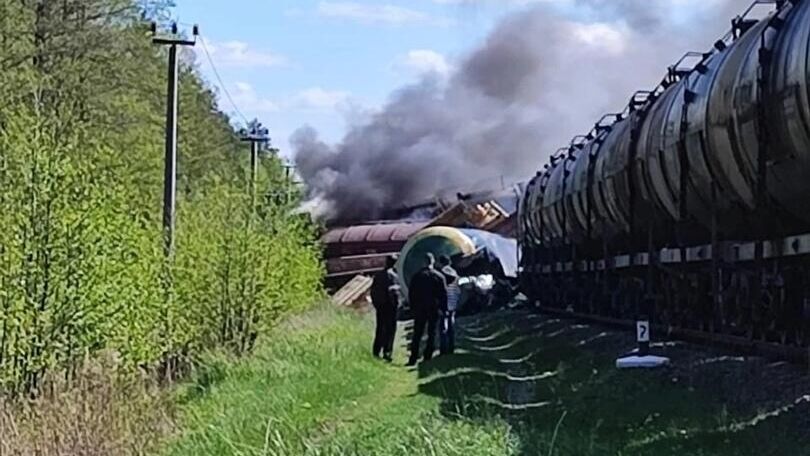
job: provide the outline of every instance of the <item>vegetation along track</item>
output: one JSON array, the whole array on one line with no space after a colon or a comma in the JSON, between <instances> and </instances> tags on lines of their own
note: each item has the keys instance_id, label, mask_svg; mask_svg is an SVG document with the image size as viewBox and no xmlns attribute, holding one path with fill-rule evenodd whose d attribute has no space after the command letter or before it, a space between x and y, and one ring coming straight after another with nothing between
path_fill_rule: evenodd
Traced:
<instances>
[{"instance_id":1,"label":"vegetation along track","mask_svg":"<svg viewBox=\"0 0 810 456\"><path fill-rule=\"evenodd\" d=\"M215 363L182 396L178 438L166 445L165 454L324 455L578 455L728 455L807 454L810 448L806 430L810 382L790 363L772 363L760 358L731 357L674 343L662 348L674 365L657 371L619 371L612 365L617 353L628 351L634 343L624 334L549 316L514 310L462 318L458 322L458 351L410 369L404 368L409 323L404 322L392 366L370 357L371 317L323 308L285 324L259 347L255 357Z\"/></svg>"}]
</instances>

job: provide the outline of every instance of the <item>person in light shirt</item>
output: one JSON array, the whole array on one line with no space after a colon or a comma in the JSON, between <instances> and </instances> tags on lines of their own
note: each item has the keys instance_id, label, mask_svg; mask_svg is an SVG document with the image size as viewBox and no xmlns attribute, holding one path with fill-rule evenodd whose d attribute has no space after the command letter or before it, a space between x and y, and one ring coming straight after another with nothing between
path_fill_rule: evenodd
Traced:
<instances>
[{"instance_id":1,"label":"person in light shirt","mask_svg":"<svg viewBox=\"0 0 810 456\"><path fill-rule=\"evenodd\" d=\"M461 294L458 274L451 265L451 259L447 256L441 256L439 260L440 270L444 278L447 298L444 305L440 310L440 354L453 354L455 347L454 329L455 323L455 317Z\"/></svg>"}]
</instances>

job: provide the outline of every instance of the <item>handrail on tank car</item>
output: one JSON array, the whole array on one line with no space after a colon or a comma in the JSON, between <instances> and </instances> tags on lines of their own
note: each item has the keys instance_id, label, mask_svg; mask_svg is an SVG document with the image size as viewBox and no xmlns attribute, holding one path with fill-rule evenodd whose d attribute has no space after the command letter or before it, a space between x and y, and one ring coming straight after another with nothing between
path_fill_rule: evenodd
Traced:
<instances>
[{"instance_id":1,"label":"handrail on tank car","mask_svg":"<svg viewBox=\"0 0 810 456\"><path fill-rule=\"evenodd\" d=\"M706 62L713 56L719 52L725 51L729 44L740 37L749 29L754 25L760 21L760 19L748 19L749 15L760 5L775 5L775 9L771 14L780 12L787 2L788 3L801 0L755 0L743 13L732 19L732 28L707 51L702 53L693 51L685 53L681 58L668 68L668 72L662 84L666 87L683 79L689 76L696 71L703 75L707 70ZM691 62L697 59L694 65L689 65L683 66L685 62Z\"/></svg>"},{"instance_id":2,"label":"handrail on tank car","mask_svg":"<svg viewBox=\"0 0 810 456\"><path fill-rule=\"evenodd\" d=\"M568 147L562 147L553 153L550 157L550 164L552 169L556 167L558 161L564 159L565 155L568 151Z\"/></svg>"},{"instance_id":3,"label":"handrail on tank car","mask_svg":"<svg viewBox=\"0 0 810 456\"><path fill-rule=\"evenodd\" d=\"M618 122L622 121L627 113L627 108L624 109L626 110L618 113L610 113L603 115L595 125L593 131L597 133L601 130L605 130L609 129Z\"/></svg>"},{"instance_id":4,"label":"handrail on tank car","mask_svg":"<svg viewBox=\"0 0 810 456\"><path fill-rule=\"evenodd\" d=\"M668 68L669 75L679 80L696 70L698 70L704 63L707 58L707 53L691 51L684 54L681 58ZM692 66L688 64L694 61L693 59L698 59Z\"/></svg>"},{"instance_id":5,"label":"handrail on tank car","mask_svg":"<svg viewBox=\"0 0 810 456\"><path fill-rule=\"evenodd\" d=\"M583 138L589 141L598 138L601 133L609 131L611 126L627 115L647 106L658 98L665 90L691 74L696 70L702 73L706 71L705 62L718 52L723 52L730 44L741 36L752 24L756 24L761 19L749 19L749 17L759 5L775 5L774 12L779 13L786 5L798 3L803 0L754 0L743 13L732 19L732 27L722 38L717 41L709 51L700 53L693 51L685 53L681 58L668 68L667 73L659 84L652 90L638 91L633 94L622 113L604 115L586 135L578 135L575 140ZM569 160L572 154L571 148L575 146L573 139L571 145L558 149L550 158L550 163L543 166L548 172L557 166L559 161L565 158L567 153ZM691 67L682 68L683 64L693 58L698 58L697 62ZM603 121L611 117L615 119L610 125L604 125Z\"/></svg>"},{"instance_id":6,"label":"handrail on tank car","mask_svg":"<svg viewBox=\"0 0 810 456\"><path fill-rule=\"evenodd\" d=\"M631 97L626 109L629 111L627 112L631 114L642 108L646 106L649 102L657 97L655 90L650 91L648 90L641 90L634 93Z\"/></svg>"},{"instance_id":7,"label":"handrail on tank car","mask_svg":"<svg viewBox=\"0 0 810 456\"><path fill-rule=\"evenodd\" d=\"M759 5L772 5L776 8L768 14L779 13L788 4L796 4L802 0L755 0L743 13L732 19L732 27L728 34L720 41L733 41L738 39L761 20L766 19L766 17L759 19L750 19L749 17L756 9Z\"/></svg>"},{"instance_id":8,"label":"handrail on tank car","mask_svg":"<svg viewBox=\"0 0 810 456\"><path fill-rule=\"evenodd\" d=\"M569 156L573 148L580 149L590 140L586 135L578 135L573 137L569 144Z\"/></svg>"}]
</instances>

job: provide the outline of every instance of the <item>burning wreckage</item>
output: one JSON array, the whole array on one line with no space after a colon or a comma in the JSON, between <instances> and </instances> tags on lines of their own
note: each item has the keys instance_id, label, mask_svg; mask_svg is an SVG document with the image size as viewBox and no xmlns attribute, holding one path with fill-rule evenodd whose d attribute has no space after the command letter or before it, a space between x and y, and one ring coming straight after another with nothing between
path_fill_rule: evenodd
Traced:
<instances>
[{"instance_id":1,"label":"burning wreckage","mask_svg":"<svg viewBox=\"0 0 810 456\"><path fill-rule=\"evenodd\" d=\"M407 296L409 281L422 265L426 254L431 253L436 257L447 255L461 278L459 283L463 291L460 307L461 311L478 309L503 303L513 295L517 281L519 257L517 242L514 238L518 196L524 188L518 184L514 188L471 195L459 195L451 202L439 200L404 211L396 211L397 220L365 222L330 228L322 239L324 245L327 268L327 287L333 291L343 288L352 288L334 296L350 296L353 302L363 297L365 289L371 284L369 279L352 280L360 276L368 276L384 267L386 257L397 254L396 270L401 286L402 296ZM407 311L408 303L403 301L403 307Z\"/></svg>"}]
</instances>

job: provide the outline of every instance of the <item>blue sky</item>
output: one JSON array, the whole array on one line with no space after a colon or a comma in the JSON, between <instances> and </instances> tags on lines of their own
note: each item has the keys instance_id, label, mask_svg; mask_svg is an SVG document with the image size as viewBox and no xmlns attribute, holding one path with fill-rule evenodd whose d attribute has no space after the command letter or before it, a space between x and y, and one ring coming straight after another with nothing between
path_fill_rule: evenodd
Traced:
<instances>
[{"instance_id":1,"label":"blue sky","mask_svg":"<svg viewBox=\"0 0 810 456\"><path fill-rule=\"evenodd\" d=\"M288 137L299 126L308 124L318 129L328 141L338 141L344 132L347 118L380 106L393 89L418 79L419 74L430 71L449 72L453 61L480 42L503 14L520 7L520 2L471 6L457 0L363 1L277 0L178 0L174 16L183 23L198 23L223 81L239 109L249 118L257 117L270 128L275 144L289 153ZM197 50L200 67L211 82L216 82L202 49ZM235 110L223 96L220 105L229 114Z\"/></svg>"},{"instance_id":2,"label":"blue sky","mask_svg":"<svg viewBox=\"0 0 810 456\"><path fill-rule=\"evenodd\" d=\"M430 71L449 74L455 61L477 46L503 15L534 2L547 2L577 21L590 22L587 11L573 7L573 0L222 0L176 0L175 18L184 24L197 23L223 81L239 109L248 119L259 118L270 130L275 143L285 156L290 154L288 138L295 129L306 124L315 127L327 141L339 141L346 129L346 120L381 107L393 89L418 80L420 74ZM683 5L705 5L725 0L659 0L675 6L674 11L696 11ZM197 50L200 68L212 84L218 84L200 45ZM235 113L231 103L221 95L221 106L226 112Z\"/></svg>"}]
</instances>

